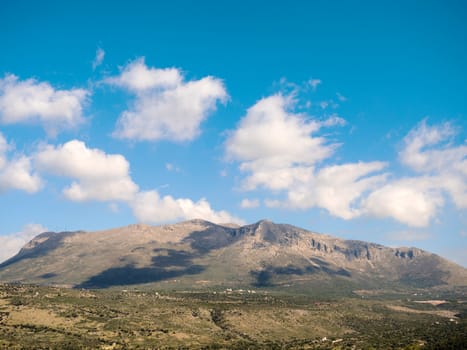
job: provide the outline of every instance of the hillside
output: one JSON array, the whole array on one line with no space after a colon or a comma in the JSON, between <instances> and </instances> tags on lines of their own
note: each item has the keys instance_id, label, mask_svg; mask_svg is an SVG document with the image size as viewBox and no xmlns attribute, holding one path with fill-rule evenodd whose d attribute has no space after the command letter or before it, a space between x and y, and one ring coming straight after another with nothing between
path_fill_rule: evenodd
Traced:
<instances>
[{"instance_id":1,"label":"hillside","mask_svg":"<svg viewBox=\"0 0 467 350\"><path fill-rule=\"evenodd\" d=\"M15 256L0 265L0 281L85 288L104 288L116 286L149 284L153 286L172 289L217 287L250 288L287 288L307 291L338 287L343 290L404 287L421 287L467 285L467 270L436 255L416 248L392 248L368 242L345 240L304 230L290 225L273 223L265 220L247 226L218 225L202 220L192 220L176 224L160 226L136 225L96 232L48 232L40 234L30 242Z\"/></svg>"}]
</instances>

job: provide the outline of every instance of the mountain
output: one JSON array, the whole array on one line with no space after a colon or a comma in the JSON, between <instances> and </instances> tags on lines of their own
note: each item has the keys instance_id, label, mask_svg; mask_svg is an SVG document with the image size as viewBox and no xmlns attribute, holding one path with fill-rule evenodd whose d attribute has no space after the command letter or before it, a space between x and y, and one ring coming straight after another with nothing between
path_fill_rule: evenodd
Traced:
<instances>
[{"instance_id":1,"label":"mountain","mask_svg":"<svg viewBox=\"0 0 467 350\"><path fill-rule=\"evenodd\" d=\"M284 288L305 290L325 288L353 289L358 288L460 286L467 286L467 270L436 255L416 248L392 248L368 242L341 239L312 232L286 224L277 224L264 220L242 227L230 224L220 225L201 220L192 220L171 225L153 226L138 224L120 228L93 232L47 232L40 234L23 247L18 254L0 265L0 281L54 285L84 288L104 288L108 287L149 284L156 287L173 289L217 287L228 288Z\"/></svg>"}]
</instances>

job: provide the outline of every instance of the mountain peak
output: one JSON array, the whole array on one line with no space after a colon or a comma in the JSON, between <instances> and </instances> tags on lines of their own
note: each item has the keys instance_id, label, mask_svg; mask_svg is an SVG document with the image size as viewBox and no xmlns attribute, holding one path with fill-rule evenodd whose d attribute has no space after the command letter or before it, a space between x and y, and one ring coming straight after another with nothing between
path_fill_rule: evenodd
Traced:
<instances>
[{"instance_id":1,"label":"mountain peak","mask_svg":"<svg viewBox=\"0 0 467 350\"><path fill-rule=\"evenodd\" d=\"M258 221L257 224L275 224L274 222L268 219L262 219Z\"/></svg>"},{"instance_id":2,"label":"mountain peak","mask_svg":"<svg viewBox=\"0 0 467 350\"><path fill-rule=\"evenodd\" d=\"M151 283L161 287L173 288L175 280L180 288L219 286L278 286L286 284L305 286L312 286L324 282L346 284L363 288L385 285L404 286L467 285L467 270L435 255L415 248L392 248L366 242L347 240L315 233L287 224L278 224L263 219L253 224L241 226L218 225L202 219L194 219L175 224L159 226L138 224L109 230L90 232L46 233L40 235L24 247L19 254L0 265L0 281L63 285L91 288L100 288L121 285L131 285Z\"/></svg>"},{"instance_id":3,"label":"mountain peak","mask_svg":"<svg viewBox=\"0 0 467 350\"><path fill-rule=\"evenodd\" d=\"M253 224L243 226L239 229L241 234L256 237L256 240L262 241L274 244L288 244L291 240L296 239L300 236L302 232L297 228L293 226L284 224L277 224L267 219L263 219Z\"/></svg>"},{"instance_id":4,"label":"mountain peak","mask_svg":"<svg viewBox=\"0 0 467 350\"><path fill-rule=\"evenodd\" d=\"M215 225L215 224L209 221L199 218L195 218L193 219L188 220L178 223L181 224L189 224L207 226L211 226Z\"/></svg>"}]
</instances>

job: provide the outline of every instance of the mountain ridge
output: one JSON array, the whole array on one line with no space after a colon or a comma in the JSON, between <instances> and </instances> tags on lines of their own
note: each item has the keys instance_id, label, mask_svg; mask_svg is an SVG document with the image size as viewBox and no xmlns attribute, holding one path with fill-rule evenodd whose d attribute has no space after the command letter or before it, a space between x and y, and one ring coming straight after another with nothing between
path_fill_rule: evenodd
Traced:
<instances>
[{"instance_id":1,"label":"mountain ridge","mask_svg":"<svg viewBox=\"0 0 467 350\"><path fill-rule=\"evenodd\" d=\"M422 287L467 285L467 270L435 254L413 247L386 247L376 243L354 240L348 240L310 231L288 224L276 224L269 220L261 220L250 225L215 224L199 218L178 223L156 226L136 224L101 231L45 232L37 236L25 245L17 255L0 264L0 281L57 285L85 288L103 288L117 286L148 284L158 287L190 288L250 286L271 288L286 285L305 289L320 285L344 284L354 288L376 288L383 285Z\"/></svg>"}]
</instances>

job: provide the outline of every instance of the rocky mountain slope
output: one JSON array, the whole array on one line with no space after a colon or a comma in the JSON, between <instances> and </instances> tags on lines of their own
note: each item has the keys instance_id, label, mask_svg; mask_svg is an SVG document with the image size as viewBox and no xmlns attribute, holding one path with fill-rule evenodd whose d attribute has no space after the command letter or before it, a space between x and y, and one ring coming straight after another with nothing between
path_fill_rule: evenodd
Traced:
<instances>
[{"instance_id":1,"label":"rocky mountain slope","mask_svg":"<svg viewBox=\"0 0 467 350\"><path fill-rule=\"evenodd\" d=\"M345 240L304 230L290 225L278 224L263 220L257 223L240 227L233 225L218 225L202 220L193 220L176 224L160 226L136 225L96 232L48 232L40 234L30 242L15 256L0 265L0 281L58 285L85 288L103 288L117 286L150 284L162 288L201 288L219 286L225 288L253 288L264 287L318 289L324 286L344 288L375 288L401 286L426 287L445 285L467 285L467 270L436 255L416 248L391 248L369 242Z\"/></svg>"}]
</instances>

